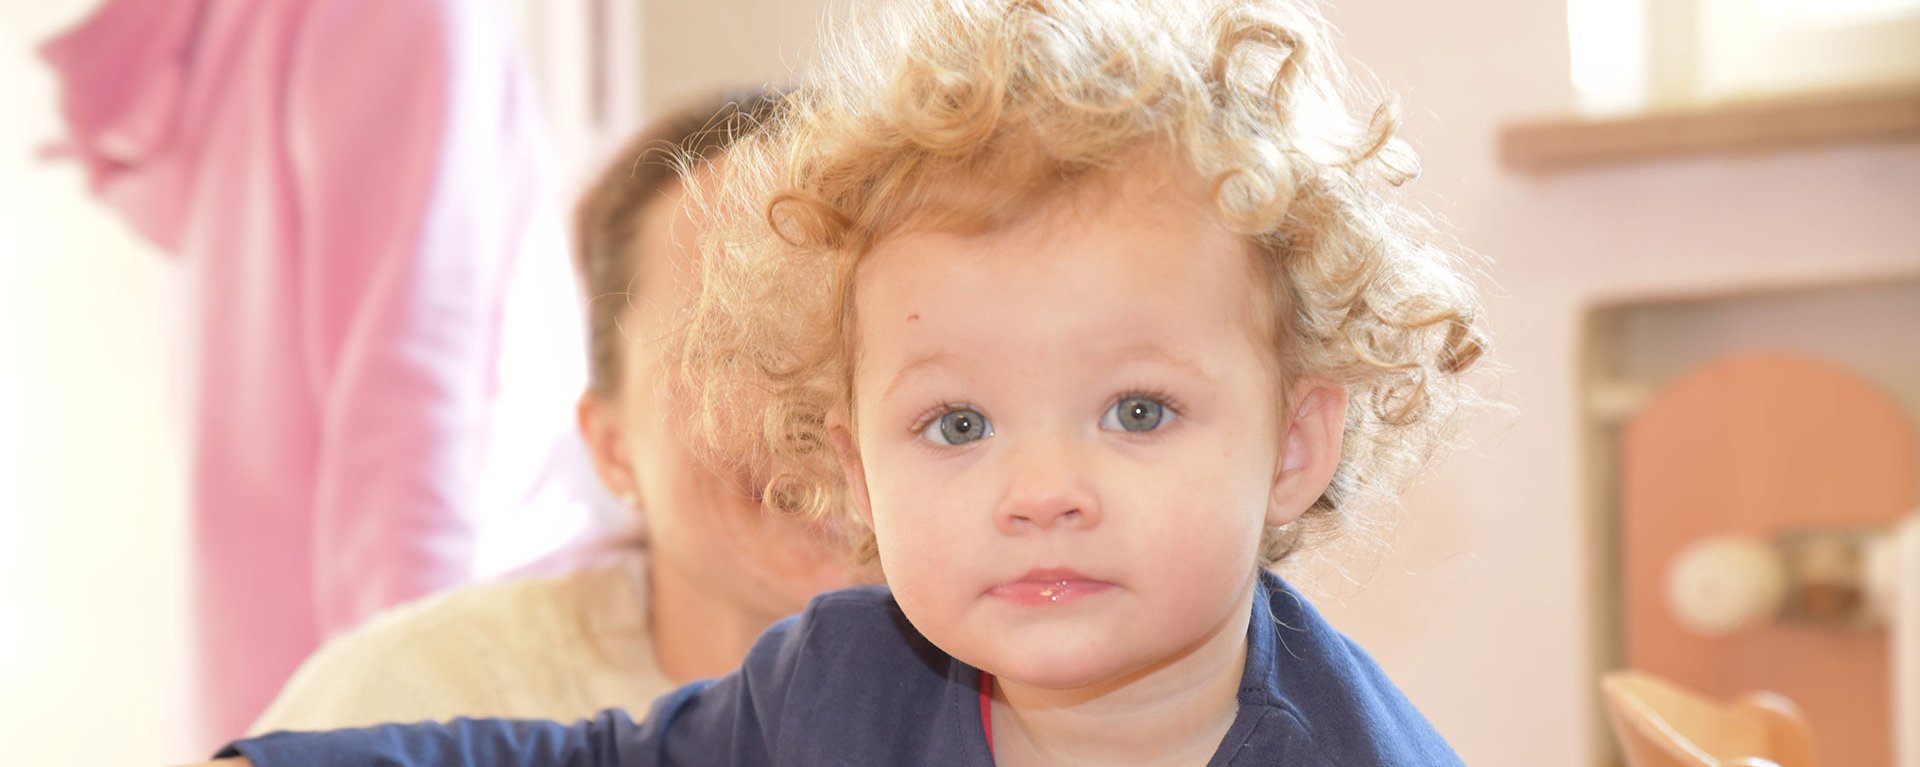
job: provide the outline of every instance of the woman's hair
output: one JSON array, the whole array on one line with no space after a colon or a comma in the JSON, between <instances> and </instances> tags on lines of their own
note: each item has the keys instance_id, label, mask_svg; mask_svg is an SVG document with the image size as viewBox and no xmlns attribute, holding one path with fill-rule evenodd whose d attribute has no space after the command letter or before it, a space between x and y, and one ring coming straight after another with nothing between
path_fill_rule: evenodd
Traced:
<instances>
[{"instance_id":1,"label":"woman's hair","mask_svg":"<svg viewBox=\"0 0 1920 767\"><path fill-rule=\"evenodd\" d=\"M658 258L664 255L635 251L640 224L647 206L658 202L705 163L714 160L739 139L767 121L779 108L780 95L772 92L729 90L692 100L648 122L608 160L607 165L580 197L573 215L574 268L583 293L588 334L589 390L606 401L618 400L628 340L619 323L628 305L641 258ZM567 564L618 562L624 567L609 573L586 568L597 588L580 593L570 606L578 630L593 640L591 648L606 663L626 668L636 636L644 643L649 629L647 624L625 625L607 622L622 612L606 609L606 598L628 598L624 591L610 591L597 587L631 576L632 561L617 554L646 544L643 530L633 529L598 542Z\"/></svg>"},{"instance_id":2,"label":"woman's hair","mask_svg":"<svg viewBox=\"0 0 1920 767\"><path fill-rule=\"evenodd\" d=\"M589 390L611 400L619 395L626 340L618 324L622 313L628 305L640 258L657 256L634 252L642 212L648 204L659 200L700 164L715 159L735 141L768 120L778 108L780 95L772 91L728 90L690 101L649 122L615 154L579 200L573 216L574 266L583 294L588 334Z\"/></svg>"},{"instance_id":3,"label":"woman's hair","mask_svg":"<svg viewBox=\"0 0 1920 767\"><path fill-rule=\"evenodd\" d=\"M1346 105L1353 88L1310 0L918 0L893 7L860 35L830 42L818 68L771 124L733 150L718 191L699 200L709 214L705 286L681 338L683 371L701 388L701 425L725 455L754 449L775 471L765 490L769 506L806 515L850 514L841 470L827 436L830 421L850 417L855 266L875 243L907 227L984 231L1017 219L1044 196L1078 182L1110 178L1152 157L1209 181L1217 214L1252 244L1273 312L1269 334L1282 383L1310 374L1342 384L1350 397L1341 462L1329 489L1297 522L1266 531L1261 562L1270 566L1297 548L1308 531L1337 528L1354 510L1391 501L1451 437L1463 406L1478 401L1461 376L1487 350L1475 290L1419 213L1391 198L1392 189L1417 174L1415 158L1395 135L1397 112L1383 105L1358 120Z\"/></svg>"}]
</instances>

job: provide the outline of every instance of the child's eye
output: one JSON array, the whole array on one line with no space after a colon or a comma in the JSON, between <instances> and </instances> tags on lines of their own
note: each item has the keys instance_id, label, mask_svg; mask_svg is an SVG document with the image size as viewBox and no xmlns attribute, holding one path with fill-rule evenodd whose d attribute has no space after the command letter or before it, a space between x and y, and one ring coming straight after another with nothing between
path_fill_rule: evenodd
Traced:
<instances>
[{"instance_id":1,"label":"child's eye","mask_svg":"<svg viewBox=\"0 0 1920 767\"><path fill-rule=\"evenodd\" d=\"M921 437L935 443L952 446L962 445L993 436L993 431L991 425L984 416L975 410L962 408L947 411L936 418L922 430Z\"/></svg>"},{"instance_id":2,"label":"child's eye","mask_svg":"<svg viewBox=\"0 0 1920 767\"><path fill-rule=\"evenodd\" d=\"M1118 400L1101 418L1101 428L1112 431L1143 432L1153 431L1172 419L1172 414L1164 403L1150 397L1132 396Z\"/></svg>"}]
</instances>

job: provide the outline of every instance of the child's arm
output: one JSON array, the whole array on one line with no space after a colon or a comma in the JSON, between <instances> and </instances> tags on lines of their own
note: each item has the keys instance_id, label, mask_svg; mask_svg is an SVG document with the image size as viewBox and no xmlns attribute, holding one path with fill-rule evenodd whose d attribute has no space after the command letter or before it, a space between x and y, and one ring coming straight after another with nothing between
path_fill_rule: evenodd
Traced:
<instances>
[{"instance_id":1,"label":"child's arm","mask_svg":"<svg viewBox=\"0 0 1920 767\"><path fill-rule=\"evenodd\" d=\"M714 681L689 685L655 702L645 721L637 723L625 712L612 709L576 723L494 719L458 719L444 723L399 724L326 732L280 732L233 742L219 757L244 757L242 761L214 761L218 767L318 767L379 764L395 767L425 767L448 764L500 767L628 767L658 765L766 765L787 713L786 704L809 632L810 613L778 623L763 634L740 670Z\"/></svg>"},{"instance_id":2,"label":"child's arm","mask_svg":"<svg viewBox=\"0 0 1920 767\"><path fill-rule=\"evenodd\" d=\"M595 767L622 764L655 764L662 732L633 722L623 711L611 710L571 725L545 721L459 719L444 723L398 724L323 732L284 732L236 741L218 756L244 758L237 764L253 767L322 767L379 764L401 767L427 767L446 764L533 767L568 765ZM231 767L231 763L215 762L222 767Z\"/></svg>"}]
</instances>

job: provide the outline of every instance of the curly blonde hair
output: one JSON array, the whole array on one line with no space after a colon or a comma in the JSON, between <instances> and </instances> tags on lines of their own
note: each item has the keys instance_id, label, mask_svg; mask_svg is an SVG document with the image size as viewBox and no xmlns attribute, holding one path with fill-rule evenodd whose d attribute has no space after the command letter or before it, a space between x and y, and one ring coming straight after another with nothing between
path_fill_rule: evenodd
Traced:
<instances>
[{"instance_id":1,"label":"curly blonde hair","mask_svg":"<svg viewBox=\"0 0 1920 767\"><path fill-rule=\"evenodd\" d=\"M831 42L811 79L793 92L782 116L729 153L717 194L699 200L710 216L704 289L682 334L684 372L700 392L700 420L721 455L746 456L773 469L764 497L773 508L814 517L840 515L857 524L828 434L829 420L849 413L855 332L852 302L856 266L875 243L908 226L983 231L1017 218L1041 197L1081 180L1113 176L1147 153L1167 156L1208 181L1221 219L1252 242L1275 309L1270 333L1284 382L1308 374L1344 384L1350 398L1341 461L1329 489L1298 521L1266 531L1261 563L1277 564L1314 531L1338 528L1345 511L1391 501L1451 437L1463 406L1477 400L1461 375L1487 351L1475 290L1421 215L1387 195L1418 172L1412 153L1395 136L1397 113L1384 105L1361 121L1346 109L1348 82L1317 11L1301 2L1277 0L916 0L895 5L859 34ZM872 559L871 531L864 531L863 558Z\"/></svg>"}]
</instances>

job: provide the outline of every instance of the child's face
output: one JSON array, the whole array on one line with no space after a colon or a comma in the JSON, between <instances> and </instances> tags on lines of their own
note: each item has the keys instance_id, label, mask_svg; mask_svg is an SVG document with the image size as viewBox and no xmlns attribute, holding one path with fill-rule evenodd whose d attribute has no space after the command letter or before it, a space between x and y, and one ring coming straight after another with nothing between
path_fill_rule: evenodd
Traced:
<instances>
[{"instance_id":1,"label":"child's face","mask_svg":"<svg viewBox=\"0 0 1920 767\"><path fill-rule=\"evenodd\" d=\"M858 457L848 463L855 501L870 513L885 576L909 620L944 651L1007 680L1054 690L1114 682L1206 646L1240 649L1263 527L1288 518L1269 504L1278 465L1277 384L1260 329L1266 315L1247 242L1217 224L1198 181L1177 184L1138 174L1109 190L1058 193L1022 222L981 235L908 232L883 241L867 256L856 277L857 349L853 415Z\"/></svg>"}]
</instances>

